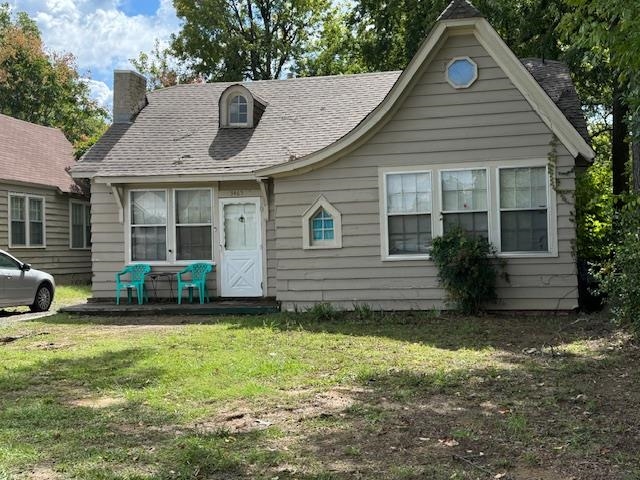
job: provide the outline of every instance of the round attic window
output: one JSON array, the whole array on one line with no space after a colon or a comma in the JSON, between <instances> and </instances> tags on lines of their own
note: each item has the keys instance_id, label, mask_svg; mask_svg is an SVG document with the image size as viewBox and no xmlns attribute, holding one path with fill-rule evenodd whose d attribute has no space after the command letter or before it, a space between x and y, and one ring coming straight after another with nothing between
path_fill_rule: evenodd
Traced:
<instances>
[{"instance_id":1,"label":"round attic window","mask_svg":"<svg viewBox=\"0 0 640 480\"><path fill-rule=\"evenodd\" d=\"M446 78L450 85L456 88L468 88L476 81L478 74L477 64L468 57L458 57L451 60L447 66L446 71Z\"/></svg>"}]
</instances>

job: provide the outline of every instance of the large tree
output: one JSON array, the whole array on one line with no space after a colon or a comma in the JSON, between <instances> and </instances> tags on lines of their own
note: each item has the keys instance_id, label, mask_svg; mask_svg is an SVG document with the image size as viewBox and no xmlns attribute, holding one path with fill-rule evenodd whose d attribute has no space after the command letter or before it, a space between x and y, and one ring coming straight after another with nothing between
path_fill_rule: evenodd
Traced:
<instances>
[{"instance_id":1,"label":"large tree","mask_svg":"<svg viewBox=\"0 0 640 480\"><path fill-rule=\"evenodd\" d=\"M33 123L60 128L80 153L103 132L108 113L91 99L88 85L79 75L72 55L49 53L45 50L39 31L34 21L24 12L13 16L7 3L0 5L0 113Z\"/></svg>"},{"instance_id":2,"label":"large tree","mask_svg":"<svg viewBox=\"0 0 640 480\"><path fill-rule=\"evenodd\" d=\"M297 61L305 51L306 45L329 5L329 0L174 0L177 14L184 21L181 31L172 37L172 51L181 61L186 63L194 74L203 75L207 81L237 81L245 79L259 80L279 78L287 68Z\"/></svg>"}]
</instances>

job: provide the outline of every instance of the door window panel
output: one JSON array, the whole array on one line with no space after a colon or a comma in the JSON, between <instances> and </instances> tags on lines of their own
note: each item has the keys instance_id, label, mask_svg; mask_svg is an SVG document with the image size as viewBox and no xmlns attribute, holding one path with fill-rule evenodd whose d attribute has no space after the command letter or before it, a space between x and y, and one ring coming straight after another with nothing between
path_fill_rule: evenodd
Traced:
<instances>
[{"instance_id":1,"label":"door window panel","mask_svg":"<svg viewBox=\"0 0 640 480\"><path fill-rule=\"evenodd\" d=\"M257 217L256 206L253 202L244 204L226 204L223 209L224 223L225 245L225 250L257 250Z\"/></svg>"}]
</instances>

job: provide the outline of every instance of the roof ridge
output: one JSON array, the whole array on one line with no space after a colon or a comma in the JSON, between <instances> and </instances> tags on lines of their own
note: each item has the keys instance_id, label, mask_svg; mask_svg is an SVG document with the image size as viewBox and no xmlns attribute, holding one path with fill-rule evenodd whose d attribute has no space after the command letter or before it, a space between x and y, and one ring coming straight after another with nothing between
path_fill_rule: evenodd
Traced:
<instances>
[{"instance_id":1,"label":"roof ridge","mask_svg":"<svg viewBox=\"0 0 640 480\"><path fill-rule=\"evenodd\" d=\"M29 121L10 116L10 115L0 113L0 117L4 117L11 120L11 121L20 122L28 125L32 127L34 126L36 127L48 129L59 132L59 133L63 133L60 128L51 126L44 125Z\"/></svg>"},{"instance_id":2,"label":"roof ridge","mask_svg":"<svg viewBox=\"0 0 640 480\"><path fill-rule=\"evenodd\" d=\"M456 19L479 17L484 17L482 13L468 0L452 0L451 2L440 15L437 19L437 21L443 20Z\"/></svg>"}]
</instances>

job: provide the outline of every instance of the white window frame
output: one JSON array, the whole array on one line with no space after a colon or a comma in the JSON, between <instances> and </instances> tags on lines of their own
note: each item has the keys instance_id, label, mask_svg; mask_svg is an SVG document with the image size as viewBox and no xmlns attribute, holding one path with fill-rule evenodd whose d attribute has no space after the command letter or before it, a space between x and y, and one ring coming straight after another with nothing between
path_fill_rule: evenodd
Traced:
<instances>
[{"instance_id":1,"label":"white window frame","mask_svg":"<svg viewBox=\"0 0 640 480\"><path fill-rule=\"evenodd\" d=\"M444 214L476 213L482 213L486 212L488 225L488 235L491 231L491 216L490 212L491 206L490 196L491 198L490 185L490 173L489 168L482 166L476 167L452 168L442 168L438 169L438 187L440 191L439 214L441 227L440 234L444 233ZM442 174L446 172L473 171L474 170L484 170L485 172L487 198L486 200L487 210L472 209L474 210L444 211L444 191L442 188Z\"/></svg>"},{"instance_id":2,"label":"white window frame","mask_svg":"<svg viewBox=\"0 0 640 480\"><path fill-rule=\"evenodd\" d=\"M172 198L173 228L173 247L174 263L179 264L183 263L187 264L195 262L211 262L214 258L214 237L213 239L214 230L213 189L206 187L192 187L184 188L182 187L172 188ZM207 259L189 260L177 260L177 230L179 226L188 227L192 227L211 226L211 258ZM175 216L177 203L176 199L178 191L209 191L210 195L210 223L200 223L178 224Z\"/></svg>"},{"instance_id":3,"label":"white window frame","mask_svg":"<svg viewBox=\"0 0 640 480\"><path fill-rule=\"evenodd\" d=\"M459 56L451 59L447 64L445 70L445 74L446 80L450 86L456 89L464 89L468 88L473 85L478 78L478 66L476 62L467 56ZM461 60L468 61L473 65L474 69L474 75L472 79L468 83L460 85L457 84L452 81L449 76L449 69L453 63Z\"/></svg>"},{"instance_id":4,"label":"white window frame","mask_svg":"<svg viewBox=\"0 0 640 480\"><path fill-rule=\"evenodd\" d=\"M213 188L208 186L200 187L183 187L161 188L134 188L128 189L126 194L125 217L124 227L125 231L125 244L124 261L128 264L136 264L141 263L148 264L152 266L185 266L195 262L211 262L215 261L216 248L215 247L215 217L216 213L214 209L215 199L215 192ZM209 190L211 193L212 249L211 258L206 259L180 260L176 260L177 253L176 248L175 195L175 190ZM166 224L166 243L167 251L165 260L145 261L147 260L136 261L132 260L132 242L131 238L132 226L137 226L131 224L131 200L132 192L141 192L153 191L164 191L167 199L166 206L167 211ZM165 226L160 224L156 225L139 225L142 226ZM194 226L197 224L188 224Z\"/></svg>"},{"instance_id":5,"label":"white window frame","mask_svg":"<svg viewBox=\"0 0 640 480\"><path fill-rule=\"evenodd\" d=\"M8 192L8 245L10 249L24 249L29 248L38 249L42 249L46 248L46 197L39 195L17 192ZM12 241L12 213L11 202L14 197L25 198L25 237L26 243L23 245L14 245ZM43 243L40 245L31 245L30 240L30 214L29 203L31 198L43 201L42 202L42 213L43 235Z\"/></svg>"},{"instance_id":6,"label":"white window frame","mask_svg":"<svg viewBox=\"0 0 640 480\"><path fill-rule=\"evenodd\" d=\"M525 257L523 258L538 257L553 257L558 255L557 226L557 200L556 196L551 193L555 191L551 187L549 167L547 161L543 164L507 165L501 165L496 168L495 176L497 212L496 221L497 238L499 243L495 244L498 251L498 256L512 258ZM501 252L501 214L502 210L500 206L500 170L519 168L536 168L539 167L544 167L547 180L546 186L547 190L547 243L548 251L516 252ZM518 210L536 210L534 209L515 209Z\"/></svg>"},{"instance_id":7,"label":"white window frame","mask_svg":"<svg viewBox=\"0 0 640 480\"><path fill-rule=\"evenodd\" d=\"M86 210L88 209L90 213L90 203L85 201L70 199L69 206L69 248L72 250L90 250L91 248L90 238L87 238L86 231L87 226L84 222L86 222ZM83 247L73 247L73 205L79 205L83 206L84 213L83 217ZM89 227L91 226L89 223Z\"/></svg>"},{"instance_id":8,"label":"white window frame","mask_svg":"<svg viewBox=\"0 0 640 480\"><path fill-rule=\"evenodd\" d=\"M411 254L391 255L389 252L387 199L387 192L386 188L388 175L411 174L429 173L431 182L431 211L429 212L431 223L431 229L432 239L437 236L435 228L436 223L434 219L435 218L434 199L437 193L435 190L434 179L434 172L431 166L427 167L423 166L418 166L414 167L384 168L379 169L379 191L383 193L380 196L380 207L381 243L381 252L382 260L387 261L419 260L430 259L430 255L426 254ZM427 213L410 213L406 215L419 215ZM397 216L403 214L393 214Z\"/></svg>"},{"instance_id":9,"label":"white window frame","mask_svg":"<svg viewBox=\"0 0 640 480\"><path fill-rule=\"evenodd\" d=\"M342 248L342 224L341 213L321 194L316 200L303 214L302 218L303 244L303 249L307 250L316 249L337 249ZM334 231L334 240L313 240L311 232L311 221L321 208L328 212L333 219Z\"/></svg>"},{"instance_id":10,"label":"white window frame","mask_svg":"<svg viewBox=\"0 0 640 480\"><path fill-rule=\"evenodd\" d=\"M500 200L499 173L500 169L545 167L548 179L550 172L547 158L532 158L520 160L491 161L479 163L438 164L434 165L383 167L378 168L379 186L379 210L381 241L381 261L388 261L422 260L429 259L429 255L418 254L414 255L390 255L388 248L388 228L386 178L390 174L415 173L424 173L431 172L432 190L432 210L431 214L432 238L443 235L441 172L446 171L486 169L487 173L488 229L489 241L497 250L497 256L504 258L546 258L558 256L557 197L550 180L547 184L547 220L548 250L539 252L501 252Z\"/></svg>"}]
</instances>

